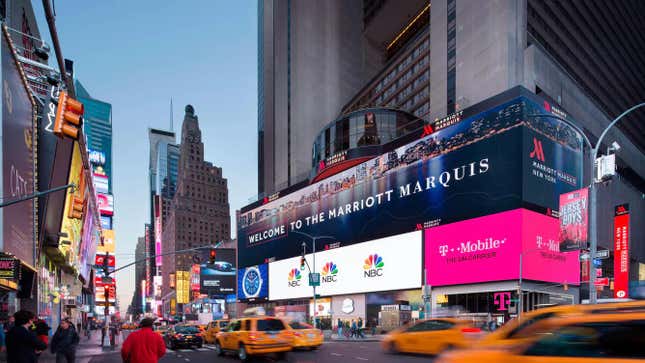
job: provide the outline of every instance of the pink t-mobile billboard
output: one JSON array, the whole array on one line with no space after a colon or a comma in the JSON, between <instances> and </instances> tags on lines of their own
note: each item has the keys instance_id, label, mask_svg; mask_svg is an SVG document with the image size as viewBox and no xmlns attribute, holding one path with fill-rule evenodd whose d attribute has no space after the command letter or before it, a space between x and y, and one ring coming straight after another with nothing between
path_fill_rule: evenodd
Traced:
<instances>
[{"instance_id":1,"label":"pink t-mobile billboard","mask_svg":"<svg viewBox=\"0 0 645 363\"><path fill-rule=\"evenodd\" d=\"M579 284L580 275L579 252L559 252L559 220L554 218L524 209L517 209L509 211L440 226L425 230L425 266L428 276L428 283L433 286L441 286L518 279L520 274L520 254L522 254L522 279L557 283Z\"/></svg>"}]
</instances>

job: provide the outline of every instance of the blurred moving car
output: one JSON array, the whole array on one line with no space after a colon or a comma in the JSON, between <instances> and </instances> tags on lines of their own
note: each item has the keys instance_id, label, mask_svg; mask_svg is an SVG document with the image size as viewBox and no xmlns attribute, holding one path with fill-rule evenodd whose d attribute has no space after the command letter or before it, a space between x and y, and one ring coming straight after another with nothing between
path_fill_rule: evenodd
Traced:
<instances>
[{"instance_id":1,"label":"blurred moving car","mask_svg":"<svg viewBox=\"0 0 645 363\"><path fill-rule=\"evenodd\" d=\"M215 346L215 351L217 355L221 355L225 352L235 352L238 358L243 361L247 360L252 356L270 354L276 353L278 360L282 360L291 347L293 336L292 332L286 324L280 319L264 316L266 317L253 317L240 319L231 321L227 328L216 335Z\"/></svg>"},{"instance_id":2,"label":"blurred moving car","mask_svg":"<svg viewBox=\"0 0 645 363\"><path fill-rule=\"evenodd\" d=\"M518 340L516 344L509 344L497 347L489 346L452 352L440 356L435 363L464 363L469 362L486 363L490 362L501 363L588 363L624 363L645 362L645 313L629 313L621 314L609 313L607 314L586 314L555 319L550 331L539 334L533 335L532 339Z\"/></svg>"},{"instance_id":3,"label":"blurred moving car","mask_svg":"<svg viewBox=\"0 0 645 363\"><path fill-rule=\"evenodd\" d=\"M223 330L228 326L229 322L228 320L216 320L211 322L207 325L204 337L205 342L209 344L214 344L215 342L216 334Z\"/></svg>"},{"instance_id":4,"label":"blurred moving car","mask_svg":"<svg viewBox=\"0 0 645 363\"><path fill-rule=\"evenodd\" d=\"M313 327L314 326L301 322L292 322L288 324L293 331L293 335L292 348L301 348L318 349L323 343L324 337L322 331Z\"/></svg>"},{"instance_id":5,"label":"blurred moving car","mask_svg":"<svg viewBox=\"0 0 645 363\"><path fill-rule=\"evenodd\" d=\"M627 302L586 305L564 305L545 308L529 312L522 315L521 319L514 319L477 342L476 347L515 345L521 340L531 339L537 334L542 334L551 330L557 320L563 317L589 314L626 313L645 312L645 301Z\"/></svg>"},{"instance_id":6,"label":"blurred moving car","mask_svg":"<svg viewBox=\"0 0 645 363\"><path fill-rule=\"evenodd\" d=\"M475 338L475 334L480 333L481 329L473 327L471 323L467 321L451 318L437 318L435 319L423 320L413 324L402 327L393 331L385 337L381 344L383 349L390 353L405 353L428 354L435 355L448 350L466 347L473 342Z\"/></svg>"},{"instance_id":7,"label":"blurred moving car","mask_svg":"<svg viewBox=\"0 0 645 363\"><path fill-rule=\"evenodd\" d=\"M180 324L169 328L164 336L164 340L167 347L173 350L177 349L179 347L189 347L194 346L200 348L203 346L203 337L197 326L191 325L182 325Z\"/></svg>"}]
</instances>

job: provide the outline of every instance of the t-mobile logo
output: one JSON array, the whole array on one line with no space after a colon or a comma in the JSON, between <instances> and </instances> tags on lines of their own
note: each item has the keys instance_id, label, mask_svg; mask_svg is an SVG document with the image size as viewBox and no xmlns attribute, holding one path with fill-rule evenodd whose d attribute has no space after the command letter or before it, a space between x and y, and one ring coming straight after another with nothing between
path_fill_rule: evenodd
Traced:
<instances>
[{"instance_id":1,"label":"t-mobile logo","mask_svg":"<svg viewBox=\"0 0 645 363\"><path fill-rule=\"evenodd\" d=\"M545 157L541 141L534 137L533 140L534 148L530 153L530 158L535 158L539 160L540 161L545 162Z\"/></svg>"},{"instance_id":2,"label":"t-mobile logo","mask_svg":"<svg viewBox=\"0 0 645 363\"><path fill-rule=\"evenodd\" d=\"M446 255L448 251L448 245L440 245L439 248L439 252L441 255L442 256L446 256Z\"/></svg>"},{"instance_id":3,"label":"t-mobile logo","mask_svg":"<svg viewBox=\"0 0 645 363\"><path fill-rule=\"evenodd\" d=\"M536 236L536 244L539 250L540 249L541 249L543 244L542 237L543 236Z\"/></svg>"},{"instance_id":4,"label":"t-mobile logo","mask_svg":"<svg viewBox=\"0 0 645 363\"><path fill-rule=\"evenodd\" d=\"M494 293L494 304L498 306L498 310L501 311L506 311L511 302L511 293L509 292L496 292L498 293Z\"/></svg>"}]
</instances>

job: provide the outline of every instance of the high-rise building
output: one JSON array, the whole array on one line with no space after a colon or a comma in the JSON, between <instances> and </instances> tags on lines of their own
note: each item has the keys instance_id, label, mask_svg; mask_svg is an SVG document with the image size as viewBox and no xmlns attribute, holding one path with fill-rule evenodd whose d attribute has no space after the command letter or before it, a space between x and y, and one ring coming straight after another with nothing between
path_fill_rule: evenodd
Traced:
<instances>
[{"instance_id":1,"label":"high-rise building","mask_svg":"<svg viewBox=\"0 0 645 363\"><path fill-rule=\"evenodd\" d=\"M342 106L355 94L382 64L383 59L376 50L377 46L363 38L362 7L361 1L334 0L318 2L307 2L270 0L258 2L258 78L258 190L260 194L269 194L307 179L311 166L311 145L320 129L337 116Z\"/></svg>"},{"instance_id":2,"label":"high-rise building","mask_svg":"<svg viewBox=\"0 0 645 363\"><path fill-rule=\"evenodd\" d=\"M230 240L230 217L227 180L223 176L222 169L209 162L204 161L204 146L202 139L197 117L192 106L188 105L185 110L185 115L182 128L177 186L163 234L164 248L175 251L200 246L210 245L222 240ZM169 274L179 271L189 272L194 262L194 253L165 256L163 260L163 273L163 281L171 281ZM171 291L168 284L164 284L163 296L166 297Z\"/></svg>"},{"instance_id":3,"label":"high-rise building","mask_svg":"<svg viewBox=\"0 0 645 363\"><path fill-rule=\"evenodd\" d=\"M297 12L277 10L283 3L260 4L259 30L259 116L258 120L259 164L259 191L269 194L301 180L297 178L285 179L285 165L293 150L299 150L303 159L315 160L310 150L297 148L287 142L296 138L311 144L308 127L322 129L334 116L323 120L306 117L298 118L298 129L282 127L289 113L279 112L283 107L300 107L315 115L354 112L362 108L391 107L411 112L430 123L448 116L459 118L460 111L520 85L548 100L550 112L574 121L594 143L613 119L642 100L645 88L645 58L639 56L645 47L643 15L645 3L634 1L604 3L595 1L575 2L528 0L477 1L453 0L411 1L363 0L361 34L354 44L369 43L372 57L381 61L375 72L362 67L374 66L345 62L342 71L369 76L354 94L344 96L343 106L318 101L318 90L294 75L290 61L317 70L319 57L302 58L294 57L294 40L323 31L313 26L305 30L291 26L285 44L275 24L291 24L302 20L309 13L301 8L318 9L319 4L301 3ZM645 190L645 165L642 161L645 148L645 133L639 121L645 118L645 109L640 109L622 120L609 131L600 150L604 153L614 140L621 146L616 154L618 174L610 184L600 189L598 238L602 247L611 249L613 212L615 206L627 203L643 213L642 195ZM362 48L347 50L332 42L310 42L308 52L333 54L340 49L350 54ZM284 88L294 95L316 101L295 103L293 98L278 97ZM631 233L635 240L642 240L644 230L637 225ZM645 257L639 248L630 257L636 262ZM591 168L585 161L585 181L589 180ZM269 152L281 147L280 154Z\"/></svg>"},{"instance_id":4,"label":"high-rise building","mask_svg":"<svg viewBox=\"0 0 645 363\"><path fill-rule=\"evenodd\" d=\"M142 296L141 281L145 281L146 265L140 263L135 266L135 288L130 306L129 312L135 316L143 313L144 301L142 301ZM137 242L135 249L135 261L141 260L145 258L145 237L138 237Z\"/></svg>"}]
</instances>

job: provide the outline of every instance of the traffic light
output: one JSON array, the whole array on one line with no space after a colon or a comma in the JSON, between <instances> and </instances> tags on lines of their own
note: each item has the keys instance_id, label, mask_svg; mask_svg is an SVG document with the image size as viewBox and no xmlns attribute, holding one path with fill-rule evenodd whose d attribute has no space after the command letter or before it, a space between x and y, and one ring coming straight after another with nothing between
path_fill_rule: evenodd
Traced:
<instances>
[{"instance_id":1,"label":"traffic light","mask_svg":"<svg viewBox=\"0 0 645 363\"><path fill-rule=\"evenodd\" d=\"M305 265L306 261L305 262L305 257L303 257L305 256L301 257L300 265L300 269L303 270L305 269Z\"/></svg>"},{"instance_id":2,"label":"traffic light","mask_svg":"<svg viewBox=\"0 0 645 363\"><path fill-rule=\"evenodd\" d=\"M84 109L83 104L76 100L69 97L66 91L61 91L59 96L57 110L53 130L54 134L59 137L67 136L73 139L78 139L78 133L81 126Z\"/></svg>"},{"instance_id":3,"label":"traffic light","mask_svg":"<svg viewBox=\"0 0 645 363\"><path fill-rule=\"evenodd\" d=\"M209 253L209 263L214 265L216 256L216 251L215 249L211 249Z\"/></svg>"},{"instance_id":4,"label":"traffic light","mask_svg":"<svg viewBox=\"0 0 645 363\"><path fill-rule=\"evenodd\" d=\"M73 194L72 196L71 194L71 201L68 213L68 218L73 219L82 219L84 204L84 199Z\"/></svg>"},{"instance_id":5,"label":"traffic light","mask_svg":"<svg viewBox=\"0 0 645 363\"><path fill-rule=\"evenodd\" d=\"M105 277L109 276L109 255L107 252L104 256L102 267L104 274Z\"/></svg>"}]
</instances>

